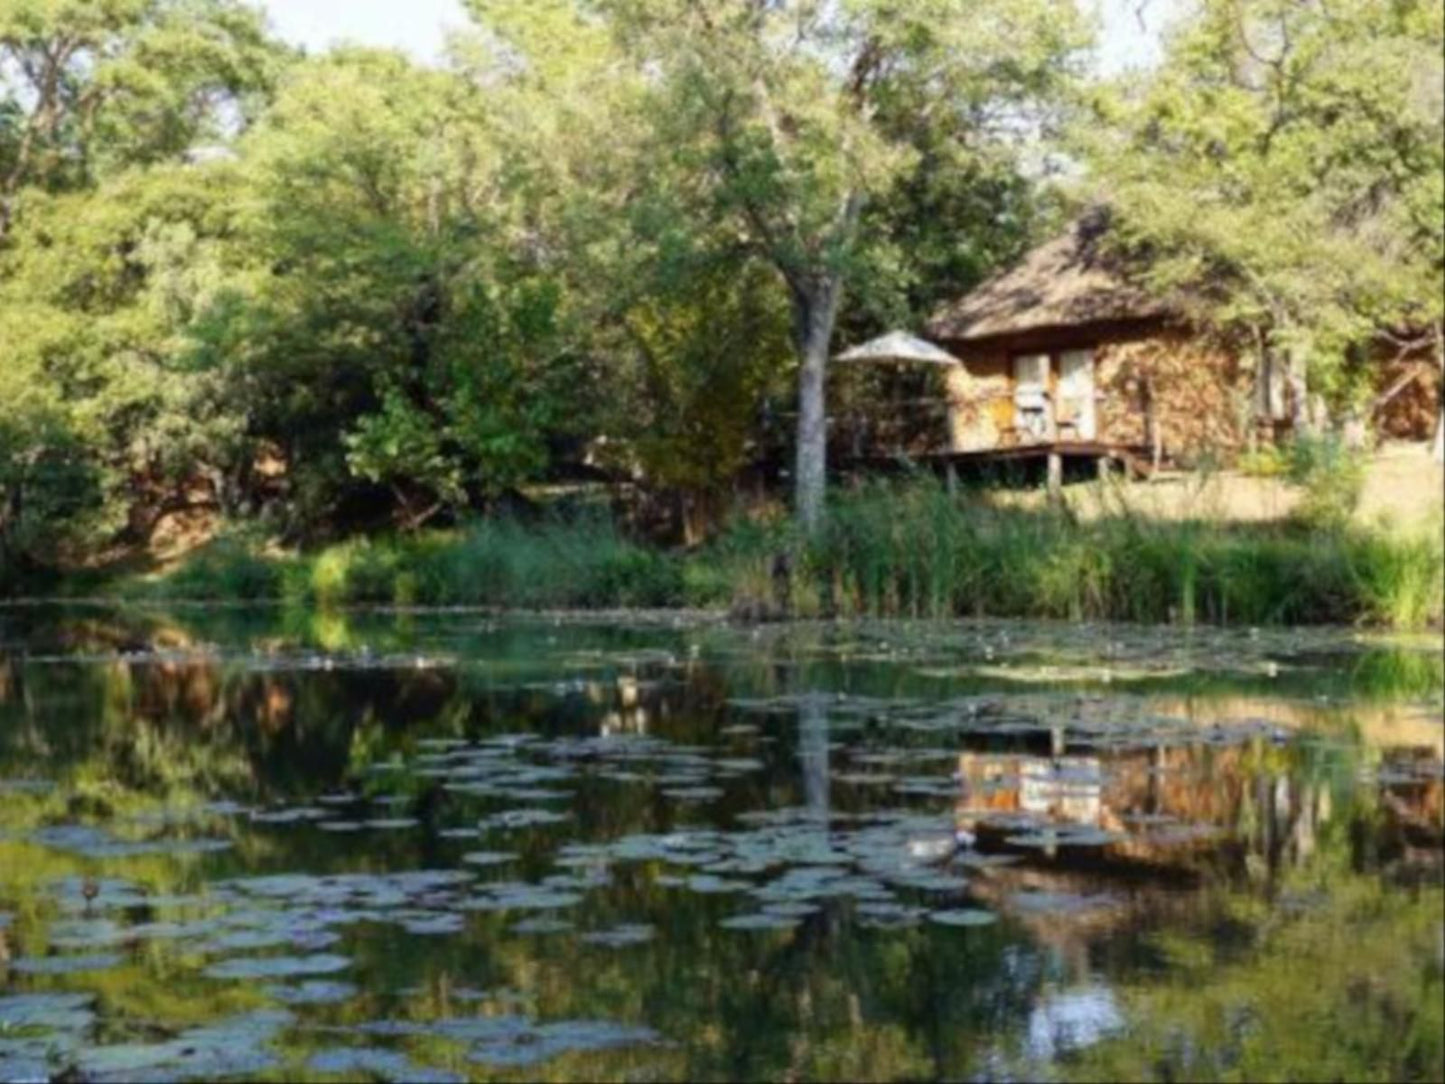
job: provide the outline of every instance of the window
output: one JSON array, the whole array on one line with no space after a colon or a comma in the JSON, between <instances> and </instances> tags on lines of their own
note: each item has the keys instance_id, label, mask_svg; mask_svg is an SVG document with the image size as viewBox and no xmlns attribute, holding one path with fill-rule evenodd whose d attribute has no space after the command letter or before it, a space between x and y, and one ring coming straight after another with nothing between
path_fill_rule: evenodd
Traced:
<instances>
[{"instance_id":1,"label":"window","mask_svg":"<svg viewBox=\"0 0 1445 1084\"><path fill-rule=\"evenodd\" d=\"M1016 386L1019 390L1041 393L1047 389L1050 357L1046 353L1015 356L1013 363Z\"/></svg>"}]
</instances>

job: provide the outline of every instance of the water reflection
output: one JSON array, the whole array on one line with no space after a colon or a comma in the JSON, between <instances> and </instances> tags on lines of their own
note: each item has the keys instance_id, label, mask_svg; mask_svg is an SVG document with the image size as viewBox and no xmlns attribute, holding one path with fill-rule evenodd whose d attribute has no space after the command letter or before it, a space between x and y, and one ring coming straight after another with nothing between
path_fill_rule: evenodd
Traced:
<instances>
[{"instance_id":1,"label":"water reflection","mask_svg":"<svg viewBox=\"0 0 1445 1084\"><path fill-rule=\"evenodd\" d=\"M1408 943L1440 909L1441 784L1439 682L1404 664L1404 695L1384 695L1376 675L1366 694L1331 683L1341 667L1295 660L1283 695L1263 695L1248 657L1234 656L1235 685L1212 676L1131 691L938 673L933 657L975 650L993 666L1009 663L997 629L946 629L881 648L876 630L803 629L766 636L713 628L502 623L461 616L326 630L339 649L323 650L268 618L83 620L37 612L0 619L0 1079L74 1071L98 1079L250 1075L264 1071L443 1079L515 1075L884 1079L971 1075L1061 1075L1151 1018L1135 987L1207 953L1211 979L1260 954L1261 932L1298 914L1323 923L1355 892L1382 892L1393 938ZM1008 649L1034 662L1060 632L1013 627ZM13 1039L4 1028L33 1019L41 1005L55 1020Z\"/></svg>"}]
</instances>

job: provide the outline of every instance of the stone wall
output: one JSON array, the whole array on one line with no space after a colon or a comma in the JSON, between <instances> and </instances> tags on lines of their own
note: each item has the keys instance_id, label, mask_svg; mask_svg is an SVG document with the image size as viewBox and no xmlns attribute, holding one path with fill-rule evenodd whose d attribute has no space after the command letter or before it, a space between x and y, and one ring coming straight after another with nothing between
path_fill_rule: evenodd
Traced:
<instances>
[{"instance_id":1,"label":"stone wall","mask_svg":"<svg viewBox=\"0 0 1445 1084\"><path fill-rule=\"evenodd\" d=\"M1441 374L1431 355L1423 351L1418 355L1391 361L1384 364L1376 386L1383 392L1391 388L1400 378L1412 371L1418 374L1417 378L1389 399L1375 414L1374 427L1379 436L1386 439L1420 441L1427 440L1433 436L1439 413Z\"/></svg>"},{"instance_id":2,"label":"stone wall","mask_svg":"<svg viewBox=\"0 0 1445 1084\"><path fill-rule=\"evenodd\" d=\"M1147 329L1062 329L1045 339L1003 340L987 344L946 344L966 365L949 373L950 427L954 451L971 451L1012 446L1017 440L1013 428L1011 357L1019 353L1048 352L1056 358L1067 349L1093 349L1095 360L1097 439L1105 443L1150 447L1149 417L1151 401L1166 458L1193 462L1208 454L1232 455L1243 444L1247 431L1252 391L1247 374L1241 374L1235 356L1201 338L1180 331L1155 327ZM1057 382L1057 360L1051 382Z\"/></svg>"},{"instance_id":3,"label":"stone wall","mask_svg":"<svg viewBox=\"0 0 1445 1084\"><path fill-rule=\"evenodd\" d=\"M968 358L965 367L947 368L945 378L951 451L977 451L1006 446L1009 441L1012 422L1012 379L1009 357L1005 352Z\"/></svg>"},{"instance_id":4,"label":"stone wall","mask_svg":"<svg viewBox=\"0 0 1445 1084\"><path fill-rule=\"evenodd\" d=\"M1241 372L1235 355L1202 339L1177 331L1164 330L1141 338L1111 340L1095 344L1100 439L1113 443L1150 446L1149 420L1152 407L1165 459L1193 462L1210 455L1232 456L1244 444L1250 422L1253 392L1249 375Z\"/></svg>"}]
</instances>

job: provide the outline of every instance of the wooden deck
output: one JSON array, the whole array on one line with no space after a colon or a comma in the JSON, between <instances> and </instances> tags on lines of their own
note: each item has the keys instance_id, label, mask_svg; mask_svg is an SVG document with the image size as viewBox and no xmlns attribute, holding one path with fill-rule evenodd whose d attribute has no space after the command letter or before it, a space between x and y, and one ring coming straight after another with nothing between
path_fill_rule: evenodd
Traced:
<instances>
[{"instance_id":1,"label":"wooden deck","mask_svg":"<svg viewBox=\"0 0 1445 1084\"><path fill-rule=\"evenodd\" d=\"M933 451L915 454L840 456L833 465L833 470L842 474L857 473L895 474L916 470L929 470L941 476L961 477L994 474L1009 466L1040 464L1049 469L1056 458L1059 471L1083 463L1097 468L1106 465L1120 466L1132 476L1141 477L1150 473L1150 457L1146 448L1095 441L1065 440L1038 442L971 451Z\"/></svg>"}]
</instances>

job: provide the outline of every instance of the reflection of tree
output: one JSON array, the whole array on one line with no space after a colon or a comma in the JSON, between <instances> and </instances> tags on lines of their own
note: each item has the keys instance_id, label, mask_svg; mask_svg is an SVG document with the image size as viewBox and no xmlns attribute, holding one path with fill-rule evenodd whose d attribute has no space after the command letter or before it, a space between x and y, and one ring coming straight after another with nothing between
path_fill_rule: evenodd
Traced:
<instances>
[{"instance_id":1,"label":"reflection of tree","mask_svg":"<svg viewBox=\"0 0 1445 1084\"><path fill-rule=\"evenodd\" d=\"M542 1020L605 1019L649 1023L678 1046L563 1057L537 1071L552 1080L612 1077L917 1079L978 1072L1001 1035L1023 1027L1043 988L1079 972L1126 974L1139 962L1206 945L1225 918L1238 943L1270 945L1273 918L1247 874L1254 856L1278 902L1306 889L1367 884L1357 871L1404 856L1421 826L1440 823L1439 753L1382 756L1385 794L1357 781L1363 730L1339 727L1334 744L1216 745L1182 739L1145 748L1068 750L1065 731L1044 727L1016 742L967 736L959 768L972 787L967 816L1023 810L1125 832L1126 841L1088 861L1030 855L1020 866L969 872L971 895L1006 912L1006 921L983 929L862 930L845 902L832 900L793 931L741 934L718 925L740 902L663 886L655 866L622 866L570 916L586 928L650 921L660 932L654 942L617 951L511 932L518 914L471 913L460 936L415 938L384 922L347 927L345 944L366 995L328 1010L328 1022L520 1011ZM766 642L737 661L668 663L656 647L673 636L588 629L549 646L550 627L434 629L464 666L374 665L378 651L416 651L409 630L387 632L350 616L324 634L343 649L329 671L304 649L317 632L226 631L266 648L256 656L211 655L176 640L174 655L118 657L113 649L145 642L132 633L100 642L108 661L87 665L0 659L0 775L46 775L66 785L57 795L0 799L5 828L73 817L67 803L77 781L105 782L115 810L157 811L178 797L314 795L339 783L388 777L368 770L382 760L413 760L419 736L473 739L521 730L547 737L597 737L613 718L619 736L688 744L714 743L731 697L847 687L852 700L918 691L905 666L842 663L826 630L809 630L775 656ZM728 738L730 754L763 760L764 770L730 781L720 820L745 809L804 804L823 831L843 832L837 814L899 808L895 796L832 782L829 774L859 748L905 749L913 737L844 719L842 701L823 694L782 701L796 713L796 732L773 715L779 742ZM209 869L339 871L454 865L459 850L427 831L347 839L308 829L241 830L241 853L215 856ZM162 949L96 982L121 1016L176 1021L203 1019L261 995L203 983ZM571 810L589 837L683 829L705 815L607 781L600 770L577 779ZM44 884L77 868L75 857L0 840L8 908L28 946L43 946ZM1131 1010L1162 1019L1174 1006L1208 1049L1223 998L1184 989L1128 991ZM475 822L478 809L459 797L429 815L425 804L440 782L400 772L384 786L416 799L411 810L428 826ZM125 873L159 892L197 886L204 869L161 856L130 862ZM1123 905L1082 911L1011 912L1014 896L1031 889L1086 897L1108 889ZM1163 845L1129 818L1138 812L1221 827L1227 839ZM548 875L556 836L541 830L506 839L523 860L503 877ZM1290 973L1270 949L1267 974L1240 974L1229 993L1286 998ZM470 1071L457 1045L435 1037L405 1040L417 1059ZM1305 937L1301 958L1338 979L1350 961ZM1414 1000L1385 979L1408 1027L1418 1024ZM298 1057L325 1037L301 1031L286 1040ZM1316 936L1346 940L1350 925L1330 919ZM10 892L10 869L23 869L24 891ZM1392 911L1412 938L1414 914ZM494 991L478 1006L464 987ZM1205 698L1186 704L1188 713L1208 714ZM1138 715L1142 702L1122 700L1122 713ZM1417 1043L1419 1064L1431 1068L1429 1049ZM1189 973L1202 992L1209 974ZM1183 931L1171 948L1162 932Z\"/></svg>"},{"instance_id":2,"label":"reflection of tree","mask_svg":"<svg viewBox=\"0 0 1445 1084\"><path fill-rule=\"evenodd\" d=\"M826 697L820 692L801 697L798 710L799 752L806 806L811 816L823 826L825 834L829 815L829 736Z\"/></svg>"},{"instance_id":3,"label":"reflection of tree","mask_svg":"<svg viewBox=\"0 0 1445 1084\"><path fill-rule=\"evenodd\" d=\"M1121 992L1129 1020L1128 1038L1111 1039L1082 1053L1068 1066L1071 1079L1438 1080L1445 1076L1445 990L1440 963L1440 933L1445 903L1438 881L1417 893L1399 893L1378 875L1354 873L1327 861L1309 861L1285 875L1281 888L1300 903L1272 914L1262 923L1256 901L1241 894L1230 901L1255 936L1251 952L1241 954L1226 943L1160 941L1170 965L1157 980L1126 985Z\"/></svg>"}]
</instances>

